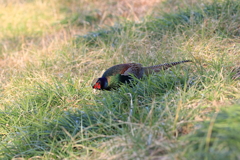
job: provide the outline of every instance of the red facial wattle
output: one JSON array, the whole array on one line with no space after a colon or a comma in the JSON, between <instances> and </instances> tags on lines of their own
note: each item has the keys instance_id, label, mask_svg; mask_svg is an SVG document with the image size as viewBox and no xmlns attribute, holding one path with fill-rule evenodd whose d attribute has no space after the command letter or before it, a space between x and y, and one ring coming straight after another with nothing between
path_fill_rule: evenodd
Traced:
<instances>
[{"instance_id":1,"label":"red facial wattle","mask_svg":"<svg viewBox=\"0 0 240 160\"><path fill-rule=\"evenodd\" d=\"M100 82L98 82L92 87L95 89L101 89L101 85Z\"/></svg>"}]
</instances>

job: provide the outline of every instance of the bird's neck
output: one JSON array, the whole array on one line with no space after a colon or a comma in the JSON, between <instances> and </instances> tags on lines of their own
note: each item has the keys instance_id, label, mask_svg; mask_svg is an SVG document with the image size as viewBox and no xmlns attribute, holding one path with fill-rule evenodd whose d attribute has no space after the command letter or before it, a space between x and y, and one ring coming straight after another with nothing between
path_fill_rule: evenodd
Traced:
<instances>
[{"instance_id":1,"label":"bird's neck","mask_svg":"<svg viewBox=\"0 0 240 160\"><path fill-rule=\"evenodd\" d=\"M102 89L106 89L108 86L108 79L105 77L101 77L103 78L99 78L101 79L101 83Z\"/></svg>"}]
</instances>

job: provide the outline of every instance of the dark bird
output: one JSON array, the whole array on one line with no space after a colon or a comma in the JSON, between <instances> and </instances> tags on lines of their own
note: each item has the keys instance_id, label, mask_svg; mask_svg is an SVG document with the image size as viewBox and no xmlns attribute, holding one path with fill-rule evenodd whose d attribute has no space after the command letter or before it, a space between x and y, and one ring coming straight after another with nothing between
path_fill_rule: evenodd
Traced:
<instances>
[{"instance_id":1,"label":"dark bird","mask_svg":"<svg viewBox=\"0 0 240 160\"><path fill-rule=\"evenodd\" d=\"M137 63L133 63L119 64L111 67L104 72L101 78L95 78L92 83L92 87L95 89L102 90L110 90L119 87L120 84L123 83L128 83L132 78L132 76L137 77L135 78L141 79L143 76L144 75L148 76L150 74L161 71L161 70L165 70L171 67L179 64L189 62L193 62L190 60L186 60L182 61L169 63L166 63L158 65L146 67L143 67L141 64Z\"/></svg>"}]
</instances>

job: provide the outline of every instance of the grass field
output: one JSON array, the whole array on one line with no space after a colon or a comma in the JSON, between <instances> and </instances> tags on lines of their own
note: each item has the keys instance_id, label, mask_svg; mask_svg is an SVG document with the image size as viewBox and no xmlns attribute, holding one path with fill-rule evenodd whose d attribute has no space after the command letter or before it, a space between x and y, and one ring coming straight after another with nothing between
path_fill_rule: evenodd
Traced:
<instances>
[{"instance_id":1,"label":"grass field","mask_svg":"<svg viewBox=\"0 0 240 160\"><path fill-rule=\"evenodd\" d=\"M121 0L80 0L55 0L51 1L23 0L8 0L0 2L0 101L0 159L131 159L198 159L213 160L240 159L240 81L232 79L232 69L240 65L240 0L134 0L130 2ZM135 87L131 87L127 84L113 91L94 91L90 85L93 79L100 76L108 68L116 64L132 62L140 63L146 66L178 61L192 59L193 63L182 64L167 70L136 81Z\"/></svg>"}]
</instances>

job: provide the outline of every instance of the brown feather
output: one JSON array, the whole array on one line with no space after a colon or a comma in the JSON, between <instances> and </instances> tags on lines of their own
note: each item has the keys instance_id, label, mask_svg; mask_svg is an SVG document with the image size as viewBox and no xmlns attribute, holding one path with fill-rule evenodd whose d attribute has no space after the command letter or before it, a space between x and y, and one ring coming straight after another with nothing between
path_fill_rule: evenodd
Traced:
<instances>
[{"instance_id":1,"label":"brown feather","mask_svg":"<svg viewBox=\"0 0 240 160\"><path fill-rule=\"evenodd\" d=\"M154 72L158 72L162 70L165 70L171 67L179 64L189 62L193 62L190 60L186 60L182 61L169 63L166 63L158 65L147 67L143 67L144 73L144 74L148 75L154 73Z\"/></svg>"}]
</instances>

